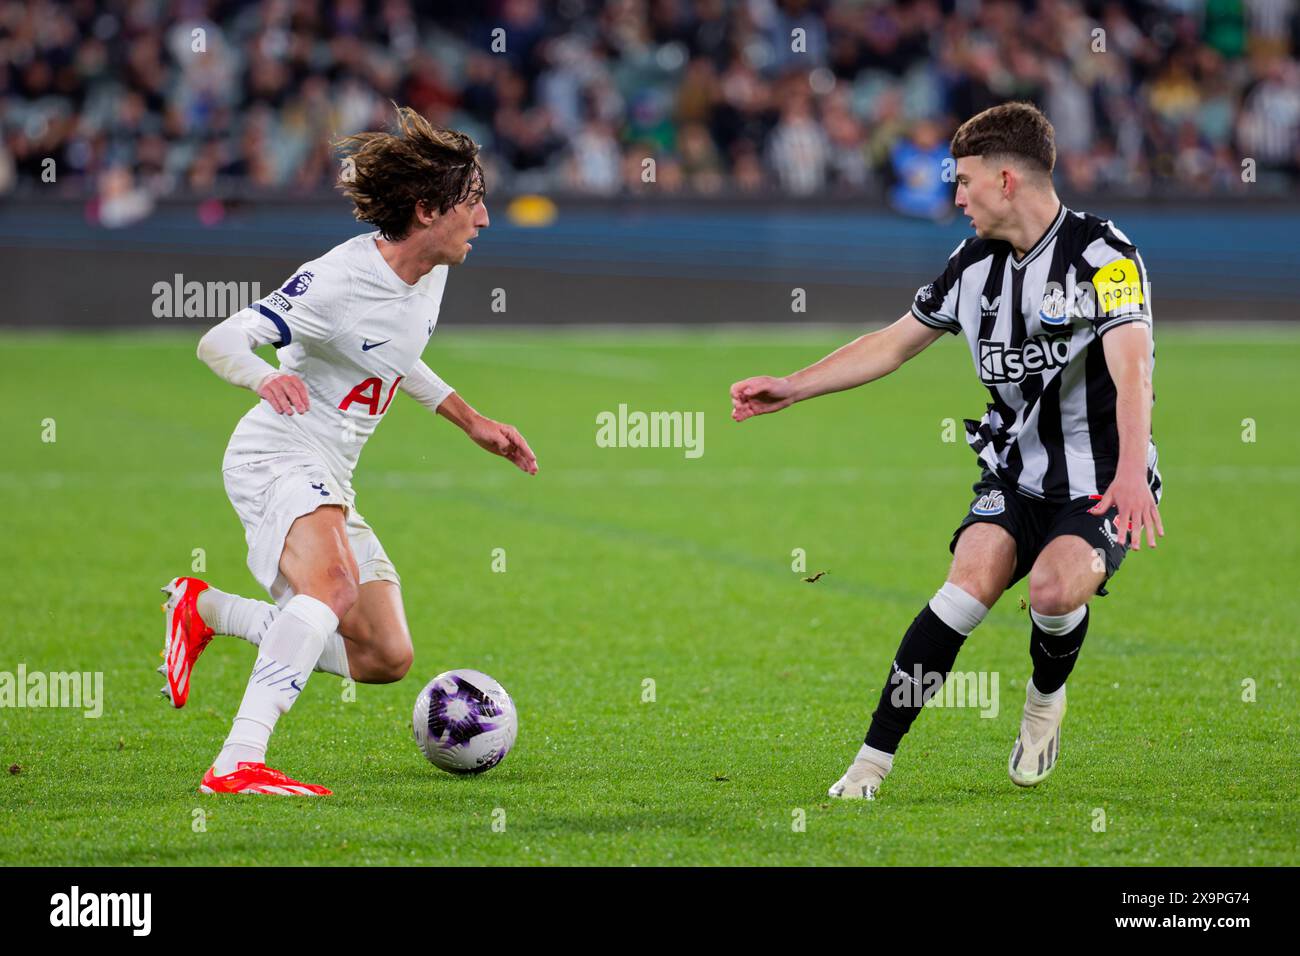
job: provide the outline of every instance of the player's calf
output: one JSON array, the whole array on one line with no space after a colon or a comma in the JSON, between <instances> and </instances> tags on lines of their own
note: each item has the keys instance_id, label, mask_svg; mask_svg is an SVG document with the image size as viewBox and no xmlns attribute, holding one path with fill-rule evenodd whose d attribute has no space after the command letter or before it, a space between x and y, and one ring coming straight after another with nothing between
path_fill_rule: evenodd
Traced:
<instances>
[{"instance_id":1,"label":"player's calf","mask_svg":"<svg viewBox=\"0 0 1300 956\"><path fill-rule=\"evenodd\" d=\"M363 683L391 683L401 680L411 668L414 654L399 587L394 581L372 580L362 584L360 598L340 624L340 630L346 639L348 659L353 679Z\"/></svg>"},{"instance_id":2,"label":"player's calf","mask_svg":"<svg viewBox=\"0 0 1300 956\"><path fill-rule=\"evenodd\" d=\"M409 671L413 662L413 650L408 641L404 647L398 642L394 641L376 647L371 645L363 650L354 649L348 656L353 678L360 683L375 684L393 683L401 680Z\"/></svg>"},{"instance_id":3,"label":"player's calf","mask_svg":"<svg viewBox=\"0 0 1300 956\"><path fill-rule=\"evenodd\" d=\"M1016 543L1004 528L988 523L976 523L960 532L954 547L954 561L947 581L914 619L896 653L860 753L846 773L829 791L831 796L872 798L892 763L893 755L927 700L946 679L966 638L980 623L1006 587L1016 563Z\"/></svg>"},{"instance_id":4,"label":"player's calf","mask_svg":"<svg viewBox=\"0 0 1300 956\"><path fill-rule=\"evenodd\" d=\"M1064 535L1051 540L1037 559L1029 575L1030 613L1032 624L1030 653L1034 665L1033 683L1040 693L1050 695L1062 687L1074 666L1087 631L1088 618L1087 603L1106 578L1105 566L1088 542L1076 535Z\"/></svg>"},{"instance_id":5,"label":"player's calf","mask_svg":"<svg viewBox=\"0 0 1300 956\"><path fill-rule=\"evenodd\" d=\"M876 790L892 765L892 756L924 705L950 671L965 639L988 612L988 608L962 589L948 581L914 619L897 651L869 727L863 747L846 773L829 789L829 796L874 799Z\"/></svg>"},{"instance_id":6,"label":"player's calf","mask_svg":"<svg viewBox=\"0 0 1300 956\"><path fill-rule=\"evenodd\" d=\"M1087 603L1106 578L1105 567L1088 541L1075 535L1063 535L1051 540L1037 559L1029 575L1031 631L1030 654L1034 669L1026 690L1026 701L1020 728L1008 762L1008 773L1014 783L1025 787L1037 785L1051 773L1060 757L1061 727L1066 707L1066 681L1076 664L1088 629L1089 615Z\"/></svg>"},{"instance_id":7,"label":"player's calf","mask_svg":"<svg viewBox=\"0 0 1300 956\"><path fill-rule=\"evenodd\" d=\"M303 689L343 614L350 610L359 595L358 572L347 539L343 507L323 506L295 520L284 543L279 568L295 593L266 631L236 719L210 774L216 779L234 774L243 764L258 766L264 764L269 739L280 717L289 710Z\"/></svg>"}]
</instances>

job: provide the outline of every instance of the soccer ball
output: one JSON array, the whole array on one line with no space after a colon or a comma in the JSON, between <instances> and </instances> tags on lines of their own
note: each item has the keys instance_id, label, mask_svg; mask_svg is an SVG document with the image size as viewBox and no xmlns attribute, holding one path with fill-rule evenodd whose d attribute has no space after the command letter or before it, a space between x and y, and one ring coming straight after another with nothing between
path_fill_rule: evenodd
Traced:
<instances>
[{"instance_id":1,"label":"soccer ball","mask_svg":"<svg viewBox=\"0 0 1300 956\"><path fill-rule=\"evenodd\" d=\"M436 676L421 691L414 706L413 729L415 740L426 758L437 767L454 774L471 774L484 772L498 764L512 748L517 735L517 716L513 700L499 683L484 673L471 669L455 669Z\"/></svg>"}]
</instances>

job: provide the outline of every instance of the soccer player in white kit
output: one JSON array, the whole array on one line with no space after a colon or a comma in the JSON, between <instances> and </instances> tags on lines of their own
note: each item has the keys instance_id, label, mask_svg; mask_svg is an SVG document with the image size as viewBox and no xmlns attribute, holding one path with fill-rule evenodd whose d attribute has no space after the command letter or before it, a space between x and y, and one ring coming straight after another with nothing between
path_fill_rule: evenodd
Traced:
<instances>
[{"instance_id":1,"label":"soccer player in white kit","mask_svg":"<svg viewBox=\"0 0 1300 956\"><path fill-rule=\"evenodd\" d=\"M516 428L479 415L420 359L435 327L450 265L463 263L479 230L489 225L476 145L462 133L434 128L415 111L401 108L398 133L372 132L345 138L344 193L355 203L355 216L378 230L354 237L300 268L281 288L223 321L202 337L197 354L225 381L254 391L262 400L239 421L226 450L222 471L227 494L246 530L249 568L275 604L225 593L194 577L179 577L166 584L165 692L177 709L187 702L193 665L214 634L236 635L259 647L256 662L229 736L201 783L201 792L327 796L329 789L293 779L265 765L266 748L278 718L290 709L314 669L371 684L399 681L411 666L413 650L401 599L399 577L375 534L355 507L350 480L361 450L400 390L461 428L475 443L535 475L537 459ZM279 369L263 361L252 349L270 343L278 349Z\"/></svg>"}]
</instances>

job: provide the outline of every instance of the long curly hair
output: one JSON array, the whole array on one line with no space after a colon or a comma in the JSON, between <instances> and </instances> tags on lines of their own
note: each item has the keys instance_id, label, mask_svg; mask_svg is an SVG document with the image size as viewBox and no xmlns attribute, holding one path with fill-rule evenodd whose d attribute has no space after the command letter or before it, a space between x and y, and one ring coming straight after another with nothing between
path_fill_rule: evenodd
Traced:
<instances>
[{"instance_id":1,"label":"long curly hair","mask_svg":"<svg viewBox=\"0 0 1300 956\"><path fill-rule=\"evenodd\" d=\"M485 192L482 169L478 157L478 146L464 133L435 127L414 110L396 105L398 132L364 132L338 139L333 146L343 154L342 169L338 185L354 205L355 219L375 225L383 238L392 242L405 238L412 229L417 203L437 209L440 214L472 198L481 199Z\"/></svg>"}]
</instances>

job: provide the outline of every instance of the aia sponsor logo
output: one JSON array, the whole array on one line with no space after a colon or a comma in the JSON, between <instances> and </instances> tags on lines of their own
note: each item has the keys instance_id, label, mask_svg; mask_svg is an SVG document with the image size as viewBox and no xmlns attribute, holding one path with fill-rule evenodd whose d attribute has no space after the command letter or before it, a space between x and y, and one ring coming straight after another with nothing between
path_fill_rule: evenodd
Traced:
<instances>
[{"instance_id":1,"label":"aia sponsor logo","mask_svg":"<svg viewBox=\"0 0 1300 956\"><path fill-rule=\"evenodd\" d=\"M1051 335L1041 335L1029 338L1020 347L1011 347L1007 343L984 339L979 340L978 364L980 379L986 385L1019 383L1028 376L1062 368L1069 362L1071 332Z\"/></svg>"},{"instance_id":2,"label":"aia sponsor logo","mask_svg":"<svg viewBox=\"0 0 1300 956\"><path fill-rule=\"evenodd\" d=\"M340 403L338 409L347 412L353 404L360 404L370 416L381 416L387 409L403 376L398 376L388 388L385 397L383 380L378 377L370 377L354 387Z\"/></svg>"}]
</instances>

